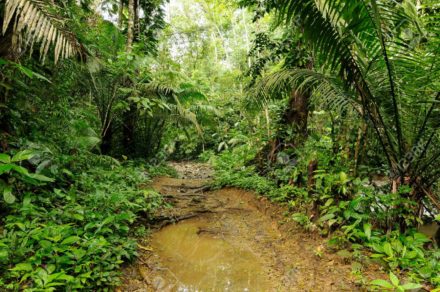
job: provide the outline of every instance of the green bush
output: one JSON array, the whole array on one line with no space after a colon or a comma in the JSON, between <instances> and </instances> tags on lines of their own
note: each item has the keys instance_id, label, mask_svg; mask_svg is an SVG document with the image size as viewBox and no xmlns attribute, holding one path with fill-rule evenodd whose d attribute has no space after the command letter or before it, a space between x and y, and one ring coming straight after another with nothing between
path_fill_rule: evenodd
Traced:
<instances>
[{"instance_id":1,"label":"green bush","mask_svg":"<svg viewBox=\"0 0 440 292\"><path fill-rule=\"evenodd\" d=\"M240 146L223 152L212 159L216 172L214 185L218 187L225 186L234 186L253 191L261 195L266 196L275 202L286 204L292 212L289 217L309 230L319 228L322 235L329 235L329 245L341 249L353 249L353 253L361 260L369 257L381 263L390 270L405 270L413 282L428 282L434 285L440 285L440 252L436 250L431 250L424 248L430 241L427 237L411 229L403 233L399 232L401 225L410 226L416 226L419 221L412 211L416 204L407 195L411 190L406 187L401 187L397 193L383 193L369 185L367 180L351 177L339 167L332 167L329 158L318 157L320 168L314 175L315 183L312 189L294 186L287 183L302 171L305 172L307 164L303 162L293 167L280 164L274 166L269 174L270 178L259 175L253 166L248 166L254 157L256 150L245 146ZM319 214L310 214L310 210L315 210ZM305 150L304 156L310 156L309 152ZM301 157L296 158L300 161L305 160Z\"/></svg>"},{"instance_id":2,"label":"green bush","mask_svg":"<svg viewBox=\"0 0 440 292\"><path fill-rule=\"evenodd\" d=\"M119 284L120 267L124 262L132 260L136 255L136 241L131 227L140 212L148 215L163 203L161 196L151 190L139 189L139 185L149 181L148 170L141 167L113 165L110 167L96 160L93 155L78 157L76 166L82 171L72 171L69 184L62 183L53 189L40 189L18 191L20 195L14 203L3 206L7 214L2 221L3 228L0 235L0 278L4 287L14 290L41 291L88 289L102 288ZM95 165L85 169L85 164Z\"/></svg>"}]
</instances>

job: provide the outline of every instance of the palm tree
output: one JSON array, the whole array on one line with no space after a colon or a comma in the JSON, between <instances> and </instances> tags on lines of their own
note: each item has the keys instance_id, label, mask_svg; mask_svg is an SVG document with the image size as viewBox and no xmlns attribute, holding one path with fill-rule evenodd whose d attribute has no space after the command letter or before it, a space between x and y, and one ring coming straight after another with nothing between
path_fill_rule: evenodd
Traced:
<instances>
[{"instance_id":1,"label":"palm tree","mask_svg":"<svg viewBox=\"0 0 440 292\"><path fill-rule=\"evenodd\" d=\"M400 3L394 1L358 0L272 0L267 2L268 7L276 11L279 22L289 26L300 26L309 45L313 50L318 69L284 69L265 78L260 85L262 92L271 92L282 89L291 90L292 86L298 90L306 88L311 90L313 96L328 105L349 106L358 111L361 118L366 118L380 144L389 167L389 174L395 186L405 182L413 187L413 198L419 202L428 195L433 203L439 206L439 200L429 192L430 187L440 178L440 172L436 167L440 154L440 150L434 146L440 142L438 132L439 120L435 114L439 111L440 93L440 85L436 80L440 78L439 43L439 30L438 5L433 1L422 1L423 7L418 7L410 0L406 0Z\"/></svg>"}]
</instances>

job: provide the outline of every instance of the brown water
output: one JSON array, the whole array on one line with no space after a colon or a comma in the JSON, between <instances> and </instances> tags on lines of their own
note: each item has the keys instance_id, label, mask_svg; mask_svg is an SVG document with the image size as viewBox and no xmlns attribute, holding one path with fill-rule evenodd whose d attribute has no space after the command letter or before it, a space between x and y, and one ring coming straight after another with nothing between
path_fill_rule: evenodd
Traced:
<instances>
[{"instance_id":1,"label":"brown water","mask_svg":"<svg viewBox=\"0 0 440 292\"><path fill-rule=\"evenodd\" d=\"M332 253L327 252L325 239L316 234L309 233L283 215L288 211L285 207L273 204L266 199L257 197L252 193L233 188L210 191L204 189L210 172L207 166L184 163L174 165L182 177L178 179L168 178L159 178L155 180L152 187L163 195L166 200L174 208L161 208L155 215L156 221L152 235L139 240L139 256L137 262L127 267L124 272L123 283L117 290L121 292L178 291L320 291L365 291L358 283L352 272L352 264ZM376 268L363 265L362 272L364 279L388 278Z\"/></svg>"},{"instance_id":2,"label":"brown water","mask_svg":"<svg viewBox=\"0 0 440 292\"><path fill-rule=\"evenodd\" d=\"M263 264L251 250L235 245L228 240L228 236L223 234L217 234L210 232L211 225L216 224L200 218L180 222L175 225L168 226L153 235L152 246L161 259L161 264L168 269L175 279L174 286L176 291L268 291L273 288L262 269Z\"/></svg>"}]
</instances>

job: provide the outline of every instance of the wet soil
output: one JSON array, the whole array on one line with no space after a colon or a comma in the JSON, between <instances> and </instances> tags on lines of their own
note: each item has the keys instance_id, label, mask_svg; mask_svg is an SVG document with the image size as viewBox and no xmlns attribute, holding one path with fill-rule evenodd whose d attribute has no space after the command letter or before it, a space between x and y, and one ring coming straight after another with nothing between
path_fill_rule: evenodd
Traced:
<instances>
[{"instance_id":1,"label":"wet soil","mask_svg":"<svg viewBox=\"0 0 440 292\"><path fill-rule=\"evenodd\" d=\"M122 291L317 291L363 291L353 270L361 270L365 278L379 278L379 268L355 264L327 250L324 238L316 234L307 232L293 222L286 221L284 208L250 192L232 188L210 191L208 186L212 170L206 165L189 163L173 164L181 178L159 178L154 181L153 187L162 194L173 207L160 210L156 216L156 223L152 235L141 240L139 246L139 260L124 270L124 284L117 290Z\"/></svg>"}]
</instances>

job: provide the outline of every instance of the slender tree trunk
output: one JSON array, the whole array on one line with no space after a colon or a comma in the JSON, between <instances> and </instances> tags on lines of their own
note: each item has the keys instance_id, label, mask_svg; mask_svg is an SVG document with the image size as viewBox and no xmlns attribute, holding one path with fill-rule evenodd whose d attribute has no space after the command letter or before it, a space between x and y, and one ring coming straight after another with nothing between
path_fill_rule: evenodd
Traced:
<instances>
[{"instance_id":1,"label":"slender tree trunk","mask_svg":"<svg viewBox=\"0 0 440 292\"><path fill-rule=\"evenodd\" d=\"M123 115L123 143L124 151L126 156L132 158L136 157L136 153L135 132L137 116L137 110L135 105L131 101L130 108Z\"/></svg>"},{"instance_id":2,"label":"slender tree trunk","mask_svg":"<svg viewBox=\"0 0 440 292\"><path fill-rule=\"evenodd\" d=\"M271 135L271 123L269 110L268 105L266 105L264 106L264 110L266 121L267 131L268 139L270 139Z\"/></svg>"},{"instance_id":3,"label":"slender tree trunk","mask_svg":"<svg viewBox=\"0 0 440 292\"><path fill-rule=\"evenodd\" d=\"M358 134L355 146L354 161L354 176L358 175L357 174L359 164L362 142L365 138L367 129L367 124L363 122L362 123L362 124L358 131Z\"/></svg>"},{"instance_id":4,"label":"slender tree trunk","mask_svg":"<svg viewBox=\"0 0 440 292\"><path fill-rule=\"evenodd\" d=\"M315 191L316 180L315 179L315 173L318 169L318 161L316 160L311 160L313 161L309 161L308 168L307 188L309 195L309 196L313 196L313 194ZM318 219L319 215L319 207L320 203L318 198L313 201L312 210L312 215L315 220Z\"/></svg>"},{"instance_id":5,"label":"slender tree trunk","mask_svg":"<svg viewBox=\"0 0 440 292\"><path fill-rule=\"evenodd\" d=\"M245 30L245 34L246 46L247 54L249 55L250 52L250 39L249 35L248 28L245 16L245 12L246 11L242 10L242 22L244 26ZM248 67L251 68L252 66L252 61L250 57L251 56L248 56Z\"/></svg>"},{"instance_id":6,"label":"slender tree trunk","mask_svg":"<svg viewBox=\"0 0 440 292\"><path fill-rule=\"evenodd\" d=\"M127 36L127 45L126 49L127 53L131 53L132 51L134 36L134 28L135 8L135 0L129 0L128 3L128 17Z\"/></svg>"},{"instance_id":7,"label":"slender tree trunk","mask_svg":"<svg viewBox=\"0 0 440 292\"><path fill-rule=\"evenodd\" d=\"M134 0L134 29L133 38L136 42L137 41L139 40L140 32L139 13L139 0Z\"/></svg>"},{"instance_id":8,"label":"slender tree trunk","mask_svg":"<svg viewBox=\"0 0 440 292\"><path fill-rule=\"evenodd\" d=\"M108 129L101 138L102 140L100 147L101 153L105 155L109 155L110 154L112 149L113 131L112 125L111 123L108 127Z\"/></svg>"},{"instance_id":9,"label":"slender tree trunk","mask_svg":"<svg viewBox=\"0 0 440 292\"><path fill-rule=\"evenodd\" d=\"M123 24L123 14L124 4L123 0L119 0L118 13L118 26L120 30L122 30Z\"/></svg>"},{"instance_id":10,"label":"slender tree trunk","mask_svg":"<svg viewBox=\"0 0 440 292\"><path fill-rule=\"evenodd\" d=\"M311 193L312 193L315 188L315 173L318 169L318 162L317 160L313 160L309 162L308 169L308 173L307 188L310 194Z\"/></svg>"},{"instance_id":11,"label":"slender tree trunk","mask_svg":"<svg viewBox=\"0 0 440 292\"><path fill-rule=\"evenodd\" d=\"M123 141L124 153L129 157L133 157L134 151L135 151L134 146L135 119L136 111L136 107L133 102L129 101L130 105L128 110L123 114ZM135 7L135 0L128 0L128 14L127 37L127 41L126 52L131 53L133 48L134 34ZM125 87L132 87L131 81L126 79L125 82Z\"/></svg>"}]
</instances>

